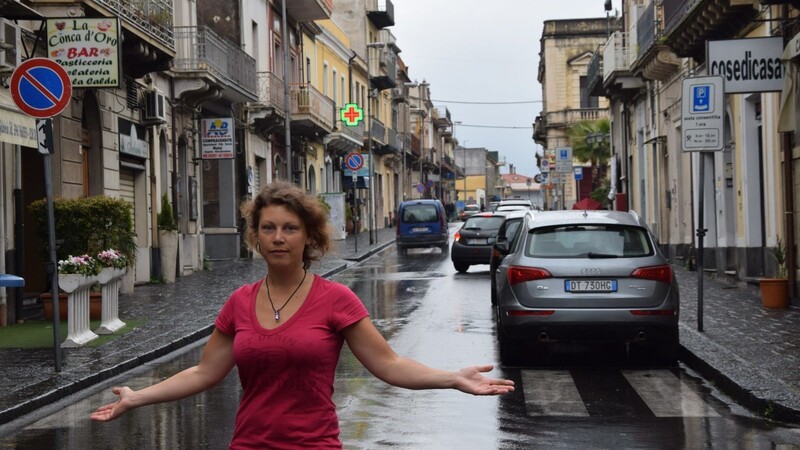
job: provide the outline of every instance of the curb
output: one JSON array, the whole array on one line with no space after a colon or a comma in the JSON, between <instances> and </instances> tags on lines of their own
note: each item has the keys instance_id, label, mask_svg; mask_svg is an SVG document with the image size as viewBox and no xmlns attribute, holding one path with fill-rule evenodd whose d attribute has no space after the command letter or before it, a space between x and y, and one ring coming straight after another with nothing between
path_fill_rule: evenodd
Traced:
<instances>
[{"instance_id":1,"label":"curb","mask_svg":"<svg viewBox=\"0 0 800 450\"><path fill-rule=\"evenodd\" d=\"M720 346L705 338L681 322L680 361L710 381L721 391L749 410L757 416L768 420L796 424L800 423L800 410L793 408L780 402L786 398L770 398L770 394L791 392L791 388L763 373ZM725 361L727 365L735 367L724 372L718 367L721 360ZM709 346L707 351L698 350L705 346Z\"/></svg>"},{"instance_id":2,"label":"curb","mask_svg":"<svg viewBox=\"0 0 800 450\"><path fill-rule=\"evenodd\" d=\"M113 366L102 369L91 375L74 381L67 385L55 388L46 393L0 412L0 426L4 426L15 420L58 401L71 395L160 358L181 348L194 343L210 335L213 330L213 325L209 325L164 345L121 362ZM319 274L323 277L330 277L343 271L349 267L347 261L360 262L394 244L394 240L378 245L367 251L342 260L343 262Z\"/></svg>"}]
</instances>

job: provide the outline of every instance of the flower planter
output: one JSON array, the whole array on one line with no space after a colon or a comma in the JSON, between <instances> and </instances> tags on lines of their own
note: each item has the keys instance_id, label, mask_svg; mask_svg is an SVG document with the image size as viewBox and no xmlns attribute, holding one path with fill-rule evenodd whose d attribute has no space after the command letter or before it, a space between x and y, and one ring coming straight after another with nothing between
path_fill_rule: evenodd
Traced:
<instances>
[{"instance_id":1,"label":"flower planter","mask_svg":"<svg viewBox=\"0 0 800 450\"><path fill-rule=\"evenodd\" d=\"M90 320L101 320L102 316L102 292L90 292ZM49 321L52 321L53 317L53 307L50 293L43 293L39 296L42 300L45 318ZM61 321L67 320L68 302L67 302L67 293L59 293L59 317Z\"/></svg>"},{"instance_id":2,"label":"flower planter","mask_svg":"<svg viewBox=\"0 0 800 450\"><path fill-rule=\"evenodd\" d=\"M112 334L125 326L125 323L120 320L118 316L118 298L121 282L121 278L126 274L126 269L120 268L104 267L98 277L98 281L101 285L102 303L101 325L94 332L98 334Z\"/></svg>"},{"instance_id":3,"label":"flower planter","mask_svg":"<svg viewBox=\"0 0 800 450\"><path fill-rule=\"evenodd\" d=\"M788 279L782 278L761 278L759 282L762 300L763 305L768 308L784 308L788 307Z\"/></svg>"},{"instance_id":4,"label":"flower planter","mask_svg":"<svg viewBox=\"0 0 800 450\"><path fill-rule=\"evenodd\" d=\"M159 230L159 243L162 280L166 283L174 283L176 274L177 256L178 233L175 231L169 231Z\"/></svg>"}]
</instances>

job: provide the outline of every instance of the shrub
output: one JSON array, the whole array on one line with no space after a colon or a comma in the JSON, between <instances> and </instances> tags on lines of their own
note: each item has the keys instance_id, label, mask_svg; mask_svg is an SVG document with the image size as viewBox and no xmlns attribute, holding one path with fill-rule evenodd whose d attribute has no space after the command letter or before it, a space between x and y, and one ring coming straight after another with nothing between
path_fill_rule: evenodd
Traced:
<instances>
[{"instance_id":1,"label":"shrub","mask_svg":"<svg viewBox=\"0 0 800 450\"><path fill-rule=\"evenodd\" d=\"M137 252L136 235L133 228L132 205L125 200L104 196L89 197L73 199L58 198L53 200L54 212L54 223L57 246L56 253L58 261L66 259L72 255L95 255L104 250L111 248L116 249L126 257L130 266L134 264ZM32 202L29 208L36 218L36 230L42 242L42 256L45 261L49 260L47 207L46 198Z\"/></svg>"},{"instance_id":2,"label":"shrub","mask_svg":"<svg viewBox=\"0 0 800 450\"><path fill-rule=\"evenodd\" d=\"M172 208L167 193L163 193L161 201L161 212L158 213L157 221L159 230L168 231L178 231L178 226L174 216Z\"/></svg>"}]
</instances>

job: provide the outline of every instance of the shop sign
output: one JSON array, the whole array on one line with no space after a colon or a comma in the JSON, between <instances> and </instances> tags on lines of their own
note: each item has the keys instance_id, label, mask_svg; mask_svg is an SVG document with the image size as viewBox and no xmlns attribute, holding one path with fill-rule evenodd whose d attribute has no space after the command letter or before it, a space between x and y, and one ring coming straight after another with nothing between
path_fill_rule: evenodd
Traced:
<instances>
[{"instance_id":1,"label":"shop sign","mask_svg":"<svg viewBox=\"0 0 800 450\"><path fill-rule=\"evenodd\" d=\"M784 70L781 61L781 55L783 51L783 37L767 37L765 38L755 38L707 41L707 58L708 76L721 76L724 80L725 94L782 91Z\"/></svg>"},{"instance_id":2,"label":"shop sign","mask_svg":"<svg viewBox=\"0 0 800 450\"><path fill-rule=\"evenodd\" d=\"M74 88L120 87L120 27L118 18L113 17L99 18L68 18L48 18L47 23L47 54L49 58L59 63L67 72Z\"/></svg>"},{"instance_id":3,"label":"shop sign","mask_svg":"<svg viewBox=\"0 0 800 450\"><path fill-rule=\"evenodd\" d=\"M233 118L206 118L201 120L201 126L202 130L201 139L201 145L202 159L234 159L235 144L234 133L235 130Z\"/></svg>"},{"instance_id":4,"label":"shop sign","mask_svg":"<svg viewBox=\"0 0 800 450\"><path fill-rule=\"evenodd\" d=\"M118 120L120 153L147 159L148 155L149 146L146 140L142 139L145 135L145 130L143 126L129 121L125 119L119 118Z\"/></svg>"}]
</instances>

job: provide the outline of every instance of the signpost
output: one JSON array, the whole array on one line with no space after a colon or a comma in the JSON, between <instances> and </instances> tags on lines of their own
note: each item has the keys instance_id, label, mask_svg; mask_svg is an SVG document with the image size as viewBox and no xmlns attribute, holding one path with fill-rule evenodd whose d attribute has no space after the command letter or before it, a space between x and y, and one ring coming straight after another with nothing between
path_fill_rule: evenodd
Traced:
<instances>
[{"instance_id":1,"label":"signpost","mask_svg":"<svg viewBox=\"0 0 800 450\"><path fill-rule=\"evenodd\" d=\"M697 252L697 273L698 296L697 330L703 332L703 240L707 231L704 227L704 176L705 168L704 164L705 156L702 152L723 150L724 145L722 138L724 107L724 82L722 76L686 77L682 83L682 147L684 152L695 151L701 152L699 156L698 225L696 233L698 239Z\"/></svg>"},{"instance_id":2,"label":"signpost","mask_svg":"<svg viewBox=\"0 0 800 450\"><path fill-rule=\"evenodd\" d=\"M55 368L56 372L61 372L60 320L58 296L58 282L54 213L50 156L53 152L52 117L61 113L69 103L72 91L71 79L60 64L45 58L31 58L19 65L12 74L9 86L13 100L22 112L37 119L38 150L43 156L44 172L48 219L48 241L50 261L47 266L48 274L51 278L51 298L53 302L53 329Z\"/></svg>"},{"instance_id":3,"label":"signpost","mask_svg":"<svg viewBox=\"0 0 800 450\"><path fill-rule=\"evenodd\" d=\"M358 249L357 239L358 231L357 227L358 219L356 204L357 204L356 200L357 184L358 172L364 165L364 156L357 152L351 152L345 156L345 166L352 172L353 192L353 203L351 207L353 210L351 216L353 223L355 250L357 253ZM344 113L342 115L344 118Z\"/></svg>"}]
</instances>

